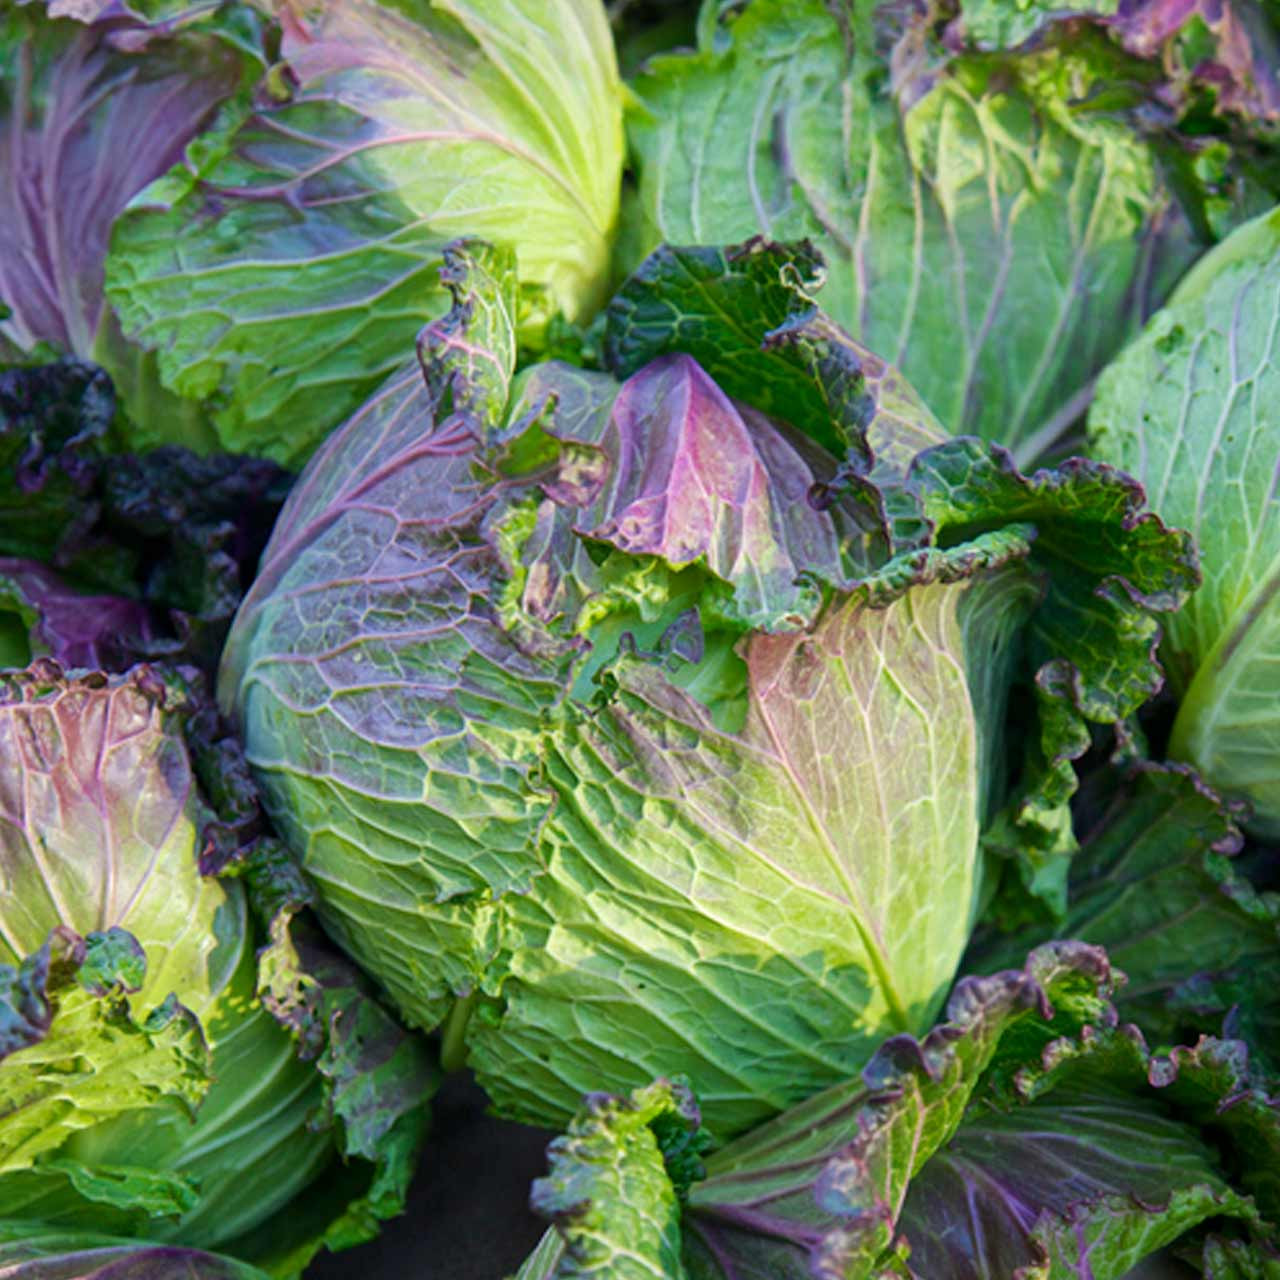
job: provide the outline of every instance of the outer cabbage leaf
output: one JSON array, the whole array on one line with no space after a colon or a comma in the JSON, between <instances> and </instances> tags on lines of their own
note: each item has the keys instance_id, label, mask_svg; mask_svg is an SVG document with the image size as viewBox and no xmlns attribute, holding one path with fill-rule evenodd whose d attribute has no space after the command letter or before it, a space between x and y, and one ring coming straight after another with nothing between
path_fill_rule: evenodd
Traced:
<instances>
[{"instance_id":1,"label":"outer cabbage leaf","mask_svg":"<svg viewBox=\"0 0 1280 1280\"><path fill-rule=\"evenodd\" d=\"M267 1280L264 1273L238 1260L182 1247L126 1240L79 1231L66 1231L27 1222L0 1220L0 1274L8 1280Z\"/></svg>"},{"instance_id":2,"label":"outer cabbage leaf","mask_svg":"<svg viewBox=\"0 0 1280 1280\"><path fill-rule=\"evenodd\" d=\"M246 909L242 893L201 877L195 862L199 804L181 738L171 731L171 713L182 697L146 667L114 682L95 675L66 679L57 664L45 660L3 679L0 707L0 778L0 864L4 893L0 916L5 962L15 963L41 946L53 928L63 926L81 935L115 926L133 933L146 950L146 978L134 1003L144 1015L174 992L197 1017L204 1018L240 963Z\"/></svg>"},{"instance_id":3,"label":"outer cabbage leaf","mask_svg":"<svg viewBox=\"0 0 1280 1280\"><path fill-rule=\"evenodd\" d=\"M810 495L835 469L803 446L804 442L746 406L735 405L691 356L679 354L655 360L628 379L591 419L561 425L560 404L542 430L577 451L586 445L596 463L581 465L582 478L571 492L560 478L548 487L553 507L540 506L537 519L551 524L550 545L522 555L528 575L557 563L560 527L570 521L575 536L633 557L655 557L677 570L696 564L707 572L717 605L743 624L770 630L811 620L821 602L821 585L845 584L868 560L855 526L842 509L820 511ZM544 621L553 621L553 605L539 601L536 612ZM593 586L591 569L579 562L583 591ZM577 459L572 452L561 468L577 479ZM582 600L588 614L600 614L600 605ZM557 385L566 374L555 369L548 374ZM523 608L531 605L527 584Z\"/></svg>"},{"instance_id":4,"label":"outer cabbage leaf","mask_svg":"<svg viewBox=\"0 0 1280 1280\"><path fill-rule=\"evenodd\" d=\"M947 435L904 378L877 356L853 340L819 310L812 296L825 279L822 260L810 244L774 245L758 239L725 248L661 246L644 261L609 304L605 337L605 360L618 377L627 377L651 360L677 350L692 355L726 392L761 411L788 421L842 459L850 449L857 464L891 461L902 471L916 453L945 439Z\"/></svg>"},{"instance_id":5,"label":"outer cabbage leaf","mask_svg":"<svg viewBox=\"0 0 1280 1280\"><path fill-rule=\"evenodd\" d=\"M810 630L748 641L745 722L732 736L718 730L703 707L642 661L619 661L608 673L618 683L609 702L566 723L553 742L546 770L561 800L543 830L547 869L530 894L502 899L500 947L484 979L503 1016L472 1019L470 1061L495 1102L516 1114L550 1121L593 1072L628 1083L664 1061L678 1062L699 1086L709 1126L719 1137L742 1129L854 1068L884 1029L926 1026L945 991L976 912L982 730L964 673L977 654L1007 660L1014 627L1035 594L1015 565L1004 575L983 572L1026 549L993 542L937 567L958 581L915 585L894 603L874 609L857 593L832 609Z\"/></svg>"},{"instance_id":6,"label":"outer cabbage leaf","mask_svg":"<svg viewBox=\"0 0 1280 1280\"><path fill-rule=\"evenodd\" d=\"M852 413L847 487L832 454L718 390L688 355L664 355L624 383L551 362L512 378L504 257L471 244L453 250L454 313L423 333L425 388L405 369L327 444L293 493L226 649L221 686L280 830L316 884L325 923L419 1026L437 1025L459 996L446 1036L451 1056L463 1047L500 1109L527 1119L562 1122L593 1085L639 1086L676 1060L700 1090L709 1128L723 1138L853 1071L888 1030L924 1030L945 994L977 909L979 827L1000 800L1005 700L1028 635L1022 625L1044 595L1033 644L1050 648L1084 713L1125 708L1140 685L1121 635L1142 636L1149 610L1174 605L1184 585L1183 543L1143 516L1132 486L1099 466L1024 478L974 442L946 442L893 482L915 513L915 540L898 548L865 536L875 478L856 474L864 418ZM830 405L858 402L865 375L836 357L812 366ZM1075 570L1091 551L1099 577L1069 576L1046 593L1040 575L1060 558ZM1111 624L1111 665L1084 660L1106 633ZM1128 608L1095 605L1098 588L1128 599ZM825 491L815 507L796 500L818 481ZM809 558L812 581L788 579Z\"/></svg>"},{"instance_id":7,"label":"outer cabbage leaf","mask_svg":"<svg viewBox=\"0 0 1280 1280\"><path fill-rule=\"evenodd\" d=\"M1146 1255L1183 1238L1194 1246L1196 1228L1209 1221L1236 1231L1225 1251L1261 1260L1269 1232L1261 1212L1276 1209L1267 1156L1280 1130L1272 1101L1257 1092L1239 1044L1208 1041L1164 1059L1150 1054L1136 1031L1116 1024L1105 953L1081 943L1054 943L1031 954L1024 969L959 983L949 1004L947 1020L921 1041L903 1035L885 1042L858 1079L821 1093L707 1158L704 1178L689 1185L682 1221L683 1270L693 1280L823 1280L1003 1276L1116 1280Z\"/></svg>"},{"instance_id":8,"label":"outer cabbage leaf","mask_svg":"<svg viewBox=\"0 0 1280 1280\"><path fill-rule=\"evenodd\" d=\"M126 998L144 979L147 961L135 939L119 927L81 937L59 925L42 947L17 965L0 966L0 1179L56 1151L69 1137L122 1111L173 1099L189 1119L211 1082L210 1056L196 1018L171 996L144 1016L133 1015ZM194 1191L177 1178L140 1171L132 1191L149 1198L155 1213L174 1213L192 1207ZM104 1200L120 1193L129 1175L122 1169L101 1189Z\"/></svg>"},{"instance_id":9,"label":"outer cabbage leaf","mask_svg":"<svg viewBox=\"0 0 1280 1280\"><path fill-rule=\"evenodd\" d=\"M933 40L930 14L916 13L895 29L904 7L854 5L846 23L819 0L756 0L719 27L704 29L698 52L653 58L633 82L640 102L628 118L639 189L627 218L636 258L659 242L724 244L758 234L773 238L811 237L830 266L821 305L833 319L906 376L949 431L975 433L1013 447L1021 463L1032 461L1081 415L1095 373L1139 326L1200 249L1194 183L1176 184L1192 196L1189 210L1174 197L1160 147L1139 119L1155 73L1122 53L1100 31L1076 30L1027 52L954 55Z\"/></svg>"},{"instance_id":10,"label":"outer cabbage leaf","mask_svg":"<svg viewBox=\"0 0 1280 1280\"><path fill-rule=\"evenodd\" d=\"M8 5L0 23L3 74L0 78L0 293L11 313L0 321L0 355L45 347L86 358L113 341L113 322L103 298L104 266L112 224L131 199L182 157L185 147L211 123L220 105L237 91L246 63L241 50L208 31L189 31L150 44L157 31L140 29L115 6L94 25L59 19L61 6L55 3L44 18L40 5ZM132 367L140 389L146 382L134 355ZM193 429L193 415L186 414L185 429Z\"/></svg>"},{"instance_id":11,"label":"outer cabbage leaf","mask_svg":"<svg viewBox=\"0 0 1280 1280\"><path fill-rule=\"evenodd\" d=\"M1098 797L1096 780L1089 800L1100 816L1082 837L1081 849L1071 863L1070 909L1054 930L1104 947L1129 978L1115 999L1120 1012L1166 1044L1184 1038L1187 1032L1223 1032L1247 1039L1265 1062L1273 1053L1270 1026L1280 1015L1275 996L1280 976L1280 895L1258 892L1231 862L1243 843L1232 812L1186 767L1142 765L1123 780L1111 779L1112 795ZM989 935L976 943L969 964L984 969L999 969L1043 937L1046 931L1031 929L1006 938Z\"/></svg>"},{"instance_id":12,"label":"outer cabbage leaf","mask_svg":"<svg viewBox=\"0 0 1280 1280\"><path fill-rule=\"evenodd\" d=\"M275 839L260 836L234 850L232 863L220 865L223 873L244 875L258 913L266 919L270 942L260 954L259 995L271 1016L291 1033L299 1056L314 1064L322 1089L319 1105L308 1118L309 1128L327 1128L345 1163L331 1166L288 1210L233 1241L228 1247L277 1273L301 1270L322 1246L337 1251L376 1237L382 1220L403 1213L407 1189L417 1167L428 1120L427 1104L439 1074L424 1042L408 1034L383 1008L369 982L325 939L303 913L314 901L313 891ZM248 784L237 743L223 736L216 746L231 757L240 783ZM241 788L241 796L250 795L256 813L257 796Z\"/></svg>"},{"instance_id":13,"label":"outer cabbage leaf","mask_svg":"<svg viewBox=\"0 0 1280 1280\"><path fill-rule=\"evenodd\" d=\"M139 602L120 597L84 595L69 588L56 575L36 561L0 557L0 668L26 667L35 656L50 656L66 666L111 670L126 668L142 657L155 657L181 646L175 638L158 634L148 609Z\"/></svg>"},{"instance_id":14,"label":"outer cabbage leaf","mask_svg":"<svg viewBox=\"0 0 1280 1280\"><path fill-rule=\"evenodd\" d=\"M606 16L595 0L455 0L382 5L370 0L284 13L281 58L251 110L138 199L117 227L108 264L108 292L130 339L157 353L163 384L187 398L213 400L216 432L224 447L300 462L398 366L422 321L448 305L437 279L444 244L462 234L479 234L516 248L523 278L522 333L533 340L558 308L574 319L588 317L602 298L616 216L622 157L620 89ZM143 424L132 446L168 439L161 424Z\"/></svg>"},{"instance_id":15,"label":"outer cabbage leaf","mask_svg":"<svg viewBox=\"0 0 1280 1280\"><path fill-rule=\"evenodd\" d=\"M1280 436L1272 406L1280 393L1277 293L1280 288L1280 213L1273 212L1243 227L1200 263L1139 339L1108 368L1089 420L1092 452L1134 473L1144 484L1155 507L1194 536L1204 568L1204 586L1167 625L1163 648L1180 705L1168 748L1172 757L1193 763L1215 787L1250 799L1258 832L1280 833L1280 724L1274 712L1273 675L1280 652L1280 521L1276 497L1276 458Z\"/></svg>"},{"instance_id":16,"label":"outer cabbage leaf","mask_svg":"<svg viewBox=\"0 0 1280 1280\"><path fill-rule=\"evenodd\" d=\"M1045 910L1058 917L1065 908L1066 857L1076 848L1067 805L1077 785L1072 763L1090 747L1089 722L1114 725L1133 713L1163 686L1164 674L1156 655L1161 618L1174 612L1200 581L1193 543L1184 531L1168 528L1147 506L1141 485L1113 468L1073 458L1058 468L1021 476L1005 450L961 438L921 453L909 466L906 484L932 537L949 543L1005 521L1032 520L1037 528L1036 559L1047 569L1045 597L1028 630L1028 654L1035 672L1035 695L1039 708L1038 732L1029 743L1022 777L1007 810L985 835L992 851L1015 858L1016 875L1007 880L1004 909L1015 916Z\"/></svg>"},{"instance_id":17,"label":"outer cabbage leaf","mask_svg":"<svg viewBox=\"0 0 1280 1280\"><path fill-rule=\"evenodd\" d=\"M1217 112L1266 127L1280 120L1280 32L1265 0L1092 0L1065 6L1039 0L1013 6L979 0L961 0L958 24L965 41L984 49L1005 48L1041 38L1054 23L1086 16L1094 20L1132 55L1158 61L1167 79L1159 94L1161 100L1181 105L1194 90L1211 93Z\"/></svg>"},{"instance_id":18,"label":"outer cabbage leaf","mask_svg":"<svg viewBox=\"0 0 1280 1280\"><path fill-rule=\"evenodd\" d=\"M699 1155L706 1138L699 1130L699 1112L687 1087L660 1079L622 1099L602 1094L589 1096L565 1136L555 1139L548 1148L550 1174L534 1183L530 1199L535 1210L554 1222L561 1249L548 1245L535 1251L533 1266L541 1265L549 1280L589 1277L614 1280L685 1280L681 1263L680 1205L690 1179L701 1174Z\"/></svg>"},{"instance_id":19,"label":"outer cabbage leaf","mask_svg":"<svg viewBox=\"0 0 1280 1280\"><path fill-rule=\"evenodd\" d=\"M165 1104L160 1090L142 1096L113 1082L112 1022L102 1025L106 1042L84 1056L97 1063L96 1073L64 1075L65 1110L87 1095L78 1120L43 1124L39 1146L9 1164L2 1189L7 1213L127 1233L144 1221L151 1236L209 1243L226 1239L281 1206L313 1177L329 1156L328 1138L305 1127L320 1091L312 1071L295 1061L289 1038L255 1002L253 941L243 892L200 875L196 860L203 808L174 718L183 696L146 667L114 682L95 674L69 680L46 659L8 678L0 713L3 813L0 823L0 864L4 886L0 933L9 964L30 953L51 930L130 938L137 970L125 1012L145 1030L153 1019L170 1029L180 1007L215 1054L199 1089L180 1095L181 1105ZM27 1055L58 1052L65 1014ZM259 1106L273 1121L246 1131L242 1120ZM0 1074L14 1080L19 1063L10 1058ZM246 1164L253 1164L264 1181L244 1177ZM204 1099L193 1125L191 1105Z\"/></svg>"}]
</instances>

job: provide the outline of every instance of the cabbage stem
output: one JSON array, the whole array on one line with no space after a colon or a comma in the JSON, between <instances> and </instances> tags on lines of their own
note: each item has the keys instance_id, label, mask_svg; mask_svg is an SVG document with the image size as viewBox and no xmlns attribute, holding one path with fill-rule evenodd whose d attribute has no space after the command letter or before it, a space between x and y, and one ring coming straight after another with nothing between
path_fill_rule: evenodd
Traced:
<instances>
[{"instance_id":1,"label":"cabbage stem","mask_svg":"<svg viewBox=\"0 0 1280 1280\"><path fill-rule=\"evenodd\" d=\"M466 1066L466 1049L465 1034L478 992L473 991L456 1000L443 1027L440 1057L441 1066L446 1073L456 1073Z\"/></svg>"}]
</instances>

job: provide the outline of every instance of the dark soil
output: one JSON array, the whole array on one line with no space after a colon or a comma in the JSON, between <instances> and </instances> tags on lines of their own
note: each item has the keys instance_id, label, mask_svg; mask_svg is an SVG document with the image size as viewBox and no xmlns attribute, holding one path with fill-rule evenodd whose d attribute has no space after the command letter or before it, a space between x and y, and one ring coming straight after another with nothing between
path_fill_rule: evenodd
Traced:
<instances>
[{"instance_id":1,"label":"dark soil","mask_svg":"<svg viewBox=\"0 0 1280 1280\"><path fill-rule=\"evenodd\" d=\"M407 1277L447 1277L451 1280L500 1280L516 1271L547 1225L528 1209L530 1182L546 1172L545 1148L554 1133L498 1120L486 1114L487 1098L467 1075L448 1078L433 1102L433 1125L405 1216L388 1223L378 1241L337 1255L324 1254L307 1270L307 1280L403 1280Z\"/></svg>"}]
</instances>

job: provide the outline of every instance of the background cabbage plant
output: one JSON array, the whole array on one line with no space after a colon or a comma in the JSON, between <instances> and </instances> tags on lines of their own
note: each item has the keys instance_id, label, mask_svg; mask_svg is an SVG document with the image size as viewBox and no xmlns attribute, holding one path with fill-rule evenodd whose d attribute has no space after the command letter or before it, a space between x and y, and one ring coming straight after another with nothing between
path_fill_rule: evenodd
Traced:
<instances>
[{"instance_id":1,"label":"background cabbage plant","mask_svg":"<svg viewBox=\"0 0 1280 1280\"><path fill-rule=\"evenodd\" d=\"M336 1246L365 1238L402 1197L421 1132L431 1077L423 1057L339 964L299 952L288 923L294 908L282 902L261 974L248 896L239 881L202 874L201 859L227 843L229 834L203 796L180 724L196 712L182 686L143 665L118 678L87 672L69 675L47 658L0 677L0 1197L7 1218L201 1248L219 1247L295 1270L324 1242ZM373 1117L349 1110L352 1078L384 1089L383 1109ZM225 766L213 782L219 794L235 794L237 773ZM285 1231L275 1220L299 1196L306 1202ZM345 1061L355 1037L365 1044L363 1062ZM358 1158L344 1170L338 1154Z\"/></svg>"},{"instance_id":2,"label":"background cabbage plant","mask_svg":"<svg viewBox=\"0 0 1280 1280\"><path fill-rule=\"evenodd\" d=\"M117 428L130 452L168 442L300 462L398 365L424 319L447 308L438 277L443 245L462 234L482 235L515 248L521 267L520 334L537 347L554 317L587 321L606 298L623 160L620 86L609 23L595 0L301 4L130 7L105 5L8 7L0 22L0 53L8 64L0 97L0 169L13 176L0 195L0 301L0 353L92 356L114 377L125 412Z\"/></svg>"},{"instance_id":3,"label":"background cabbage plant","mask_svg":"<svg viewBox=\"0 0 1280 1280\"><path fill-rule=\"evenodd\" d=\"M902 371L948 430L1000 441L1026 467L1055 445L1087 409L1094 377L1226 226L1274 198L1223 134L1224 123L1191 109L1205 82L1237 116L1267 128L1276 118L1270 28L1221 5L1096 4L827 5L820 0L753 0L745 5L702 5L694 50L662 52L638 68L627 123L637 183L627 192L621 253L630 266L660 242L727 244L754 235L813 239L829 265L822 307L862 343Z\"/></svg>"},{"instance_id":4,"label":"background cabbage plant","mask_svg":"<svg viewBox=\"0 0 1280 1280\"><path fill-rule=\"evenodd\" d=\"M1280 213L1273 211L1242 227L1196 265L1137 341L1108 367L1089 417L1091 451L1141 478L1156 507L1194 535L1204 569L1204 585L1167 625L1162 648L1179 705L1169 744L1170 756L1193 763L1214 784L1251 801L1253 828L1271 838L1280 833L1280 717L1277 713L1276 676L1280 666L1280 522L1277 487L1280 476Z\"/></svg>"}]
</instances>

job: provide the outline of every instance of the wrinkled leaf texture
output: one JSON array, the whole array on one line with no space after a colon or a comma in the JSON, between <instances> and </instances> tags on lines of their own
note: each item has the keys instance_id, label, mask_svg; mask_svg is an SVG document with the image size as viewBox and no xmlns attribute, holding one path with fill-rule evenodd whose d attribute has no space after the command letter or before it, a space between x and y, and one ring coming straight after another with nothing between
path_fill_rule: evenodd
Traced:
<instances>
[{"instance_id":1,"label":"wrinkled leaf texture","mask_svg":"<svg viewBox=\"0 0 1280 1280\"><path fill-rule=\"evenodd\" d=\"M961 981L949 1001L946 1020L921 1041L903 1035L885 1041L859 1077L816 1096L710 1156L689 1190L680 1216L681 1262L670 1264L670 1217L637 1218L621 1212L617 1189L654 1176L656 1142L628 1146L629 1129L616 1134L610 1177L600 1177L596 1152L566 1139L552 1149L553 1186L575 1191L575 1212L555 1219L561 1260L544 1240L536 1276L566 1277L579 1222L610 1224L586 1240L597 1252L622 1251L636 1275L688 1276L691 1280L811 1280L1007 1276L1030 1280L1117 1280L1141 1259L1180 1238L1194 1251L1203 1222L1234 1233L1207 1241L1204 1257L1233 1256L1247 1274L1263 1275L1269 1254L1263 1213L1277 1207L1269 1157L1280 1131L1274 1100L1258 1090L1242 1044L1207 1040L1164 1057L1150 1053L1136 1029L1119 1025L1111 1004L1112 976L1104 951L1078 943L1051 943L1031 953L1022 969ZM576 1125L596 1135L611 1106L598 1098L581 1111ZM640 1113L643 1094L611 1102L623 1118ZM642 1203L664 1203L651 1189Z\"/></svg>"},{"instance_id":2,"label":"wrinkled leaf texture","mask_svg":"<svg viewBox=\"0 0 1280 1280\"><path fill-rule=\"evenodd\" d=\"M45 659L6 678L1 716L4 814L0 827L0 864L5 890L0 918L10 984L8 1005L28 1027L25 1042L0 1065L7 1170L0 1177L6 1214L66 1226L230 1249L251 1257L273 1258L281 1239L259 1241L245 1235L303 1193L305 1240L277 1228L271 1236L290 1240L296 1270L325 1239L336 1245L369 1236L376 1214L396 1209L420 1128L411 1118L385 1150L374 1150L383 1133L363 1129L352 1102L334 1106L326 1123L314 1123L327 1095L324 1078L354 1080L373 1065L361 1055L363 1041L377 1043L358 993L331 1012L330 1034L317 1037L310 1052L346 1053L352 1061L319 1070L299 1060L292 1038L257 999L258 971L244 893L239 885L202 876L196 861L208 817L179 728L188 694L145 666L115 679L92 673L69 677ZM81 949L76 982L54 1002L40 995L40 958L50 945ZM319 1204L337 1139L342 1150L395 1166L372 1202L367 1197L376 1171L357 1164ZM337 1229L350 1205L358 1224Z\"/></svg>"}]
</instances>

